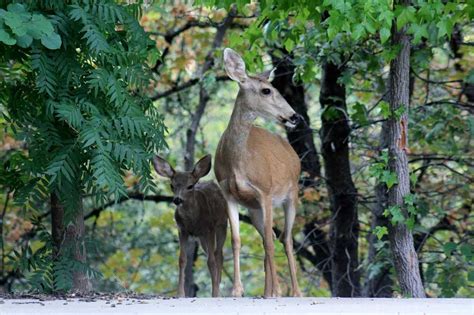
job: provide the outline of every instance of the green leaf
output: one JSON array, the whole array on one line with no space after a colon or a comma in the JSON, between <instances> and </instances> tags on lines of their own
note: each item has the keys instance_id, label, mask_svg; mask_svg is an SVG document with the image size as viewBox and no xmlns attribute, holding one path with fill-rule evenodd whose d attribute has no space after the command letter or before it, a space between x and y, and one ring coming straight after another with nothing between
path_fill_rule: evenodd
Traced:
<instances>
[{"instance_id":1,"label":"green leaf","mask_svg":"<svg viewBox=\"0 0 474 315\"><path fill-rule=\"evenodd\" d=\"M18 36L22 36L26 34L27 30L28 23L27 22L31 15L25 12L22 5L18 4L10 4L8 7L8 11L3 14L4 23L9 26L13 33Z\"/></svg>"},{"instance_id":2,"label":"green leaf","mask_svg":"<svg viewBox=\"0 0 474 315\"><path fill-rule=\"evenodd\" d=\"M416 21L415 20L415 14L416 10L414 7L410 6L397 6L396 12L397 20L397 29L399 30L404 26L410 22Z\"/></svg>"},{"instance_id":3,"label":"green leaf","mask_svg":"<svg viewBox=\"0 0 474 315\"><path fill-rule=\"evenodd\" d=\"M385 170L382 174L381 178L381 182L385 183L388 189L392 188L394 185L398 183L398 178L396 173L388 170Z\"/></svg>"},{"instance_id":4,"label":"green leaf","mask_svg":"<svg viewBox=\"0 0 474 315\"><path fill-rule=\"evenodd\" d=\"M58 34L54 33L51 33L53 34L43 36L41 39L41 43L47 48L52 50L59 49L61 46L61 38Z\"/></svg>"},{"instance_id":5,"label":"green leaf","mask_svg":"<svg viewBox=\"0 0 474 315\"><path fill-rule=\"evenodd\" d=\"M358 102L352 106L354 111L351 116L351 119L358 123L358 124L362 126L367 124L368 123L367 114L367 110L364 104Z\"/></svg>"},{"instance_id":6,"label":"green leaf","mask_svg":"<svg viewBox=\"0 0 474 315\"><path fill-rule=\"evenodd\" d=\"M451 256L453 251L456 250L457 246L455 243L451 242L446 242L448 243L444 244L443 249L445 253L448 257Z\"/></svg>"},{"instance_id":7,"label":"green leaf","mask_svg":"<svg viewBox=\"0 0 474 315\"><path fill-rule=\"evenodd\" d=\"M288 38L287 38L284 43L285 49L289 52L290 52L294 49L295 45L294 41L292 39Z\"/></svg>"},{"instance_id":8,"label":"green leaf","mask_svg":"<svg viewBox=\"0 0 474 315\"><path fill-rule=\"evenodd\" d=\"M466 243L467 244L462 244L460 247L460 251L463 256L465 257L467 262L472 262L473 254L473 245Z\"/></svg>"},{"instance_id":9,"label":"green leaf","mask_svg":"<svg viewBox=\"0 0 474 315\"><path fill-rule=\"evenodd\" d=\"M376 226L373 232L380 241L383 237L383 236L388 235L388 230L386 226Z\"/></svg>"},{"instance_id":10,"label":"green leaf","mask_svg":"<svg viewBox=\"0 0 474 315\"><path fill-rule=\"evenodd\" d=\"M454 26L452 21L448 18L443 18L443 19L439 21L436 25L438 29L438 38L442 38L443 36L448 35L448 37L450 37L452 33L453 27Z\"/></svg>"},{"instance_id":11,"label":"green leaf","mask_svg":"<svg viewBox=\"0 0 474 315\"><path fill-rule=\"evenodd\" d=\"M381 43L384 44L390 37L391 33L389 29L387 28L382 28L380 31L380 35Z\"/></svg>"},{"instance_id":12,"label":"green leaf","mask_svg":"<svg viewBox=\"0 0 474 315\"><path fill-rule=\"evenodd\" d=\"M53 26L49 20L42 15L40 14L33 14L31 21L31 26L28 30L28 34L32 36L35 39L41 39L44 35L48 35L53 34L54 30Z\"/></svg>"},{"instance_id":13,"label":"green leaf","mask_svg":"<svg viewBox=\"0 0 474 315\"><path fill-rule=\"evenodd\" d=\"M18 14L26 13L27 12L25 8L22 4L16 3L12 3L7 6L7 10L10 12Z\"/></svg>"},{"instance_id":14,"label":"green leaf","mask_svg":"<svg viewBox=\"0 0 474 315\"><path fill-rule=\"evenodd\" d=\"M361 24L357 24L354 29L352 33L351 34L352 39L357 40L358 40L363 37L366 33L364 26Z\"/></svg>"},{"instance_id":15,"label":"green leaf","mask_svg":"<svg viewBox=\"0 0 474 315\"><path fill-rule=\"evenodd\" d=\"M383 119L387 119L389 118L391 114L390 109L390 104L385 101L381 101L379 104L380 114L381 114Z\"/></svg>"},{"instance_id":16,"label":"green leaf","mask_svg":"<svg viewBox=\"0 0 474 315\"><path fill-rule=\"evenodd\" d=\"M405 223L407 227L410 231L412 231L415 225L415 217L411 215L408 219L406 219Z\"/></svg>"},{"instance_id":17,"label":"green leaf","mask_svg":"<svg viewBox=\"0 0 474 315\"><path fill-rule=\"evenodd\" d=\"M21 36L17 37L17 42L18 46L22 47L23 48L29 48L32 43L33 39L32 37L28 35L23 35L25 36Z\"/></svg>"},{"instance_id":18,"label":"green leaf","mask_svg":"<svg viewBox=\"0 0 474 315\"><path fill-rule=\"evenodd\" d=\"M401 105L396 109L395 109L394 113L394 117L399 120L406 111L406 106L403 105L403 104Z\"/></svg>"},{"instance_id":19,"label":"green leaf","mask_svg":"<svg viewBox=\"0 0 474 315\"><path fill-rule=\"evenodd\" d=\"M416 196L414 194L408 193L410 194L406 194L403 198L406 205L413 205L415 204Z\"/></svg>"},{"instance_id":20,"label":"green leaf","mask_svg":"<svg viewBox=\"0 0 474 315\"><path fill-rule=\"evenodd\" d=\"M427 26L428 25L413 24L409 27L408 32L409 34L413 34L413 43L415 44L420 43L422 37L427 38L429 37Z\"/></svg>"},{"instance_id":21,"label":"green leaf","mask_svg":"<svg viewBox=\"0 0 474 315\"><path fill-rule=\"evenodd\" d=\"M228 39L231 46L232 47L236 47L241 45L244 43L244 39L241 33L233 32L228 35Z\"/></svg>"},{"instance_id":22,"label":"green leaf","mask_svg":"<svg viewBox=\"0 0 474 315\"><path fill-rule=\"evenodd\" d=\"M390 217L390 220L393 226L399 223L403 223L405 220L405 218L403 214L399 205L394 205L385 210L383 214L387 217Z\"/></svg>"},{"instance_id":23,"label":"green leaf","mask_svg":"<svg viewBox=\"0 0 474 315\"><path fill-rule=\"evenodd\" d=\"M366 30L371 34L375 34L377 29L376 30L376 26L373 20L371 19L367 20L366 20L364 24Z\"/></svg>"},{"instance_id":24,"label":"green leaf","mask_svg":"<svg viewBox=\"0 0 474 315\"><path fill-rule=\"evenodd\" d=\"M8 33L3 29L0 29L0 41L7 45L14 45L16 42L16 40Z\"/></svg>"}]
</instances>

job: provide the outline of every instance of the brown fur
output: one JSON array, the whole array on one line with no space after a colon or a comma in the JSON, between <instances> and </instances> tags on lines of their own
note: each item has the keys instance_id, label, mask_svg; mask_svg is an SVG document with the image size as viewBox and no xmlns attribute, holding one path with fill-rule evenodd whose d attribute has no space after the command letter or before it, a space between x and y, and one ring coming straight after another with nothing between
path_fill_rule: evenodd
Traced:
<instances>
[{"instance_id":1,"label":"brown fur","mask_svg":"<svg viewBox=\"0 0 474 315\"><path fill-rule=\"evenodd\" d=\"M199 237L200 243L208 258L207 262L212 281L212 296L215 297L219 296L219 285L221 281L221 277L223 265L223 246L226 238L227 228L227 203L218 185L211 181L198 183L199 179L207 174L211 167L211 158L209 154L196 163L194 170L191 172L182 172L176 171L171 167L167 161L159 157L155 157L154 161L154 166L158 174L170 178L175 201L178 197L181 201L177 207L175 213L175 219L178 227L179 233L180 252L179 257L179 273L178 296L185 297L184 282L184 273L186 265L186 258L185 247L189 237Z\"/></svg>"},{"instance_id":2,"label":"brown fur","mask_svg":"<svg viewBox=\"0 0 474 315\"><path fill-rule=\"evenodd\" d=\"M223 163L216 162L215 168L216 178L220 182L227 180L230 194L241 204L249 208L255 209L259 207L262 194L269 195L284 196L288 191L288 182L297 183L300 171L300 162L296 153L286 140L281 137L256 126L252 126L247 142L245 153L245 163L243 168L236 159L228 154L225 149L227 147L226 138L233 136L226 131L223 135L216 151L216 161L227 161ZM251 185L239 185L236 177L237 174L246 179Z\"/></svg>"},{"instance_id":3,"label":"brown fur","mask_svg":"<svg viewBox=\"0 0 474 315\"><path fill-rule=\"evenodd\" d=\"M234 273L233 296L240 296L244 293L240 277L240 239L238 211L237 203L247 207L253 224L262 237L265 251L265 297L278 296L280 292L274 260L273 225L273 207L283 205L285 213L284 243L289 265L293 295L301 296L296 277L296 265L293 253L292 236L291 232L295 217L298 192L298 179L300 171L300 162L297 155L289 144L282 138L254 125L253 122L257 116L278 121L288 126L294 126L293 119L295 112L278 92L268 81L268 74L251 77L246 74L245 65L241 57L230 49L224 49L224 60L226 71L230 78L239 83L240 88L228 126L221 138L216 152L215 169L216 176L228 203L228 215L231 226L234 261Z\"/></svg>"}]
</instances>

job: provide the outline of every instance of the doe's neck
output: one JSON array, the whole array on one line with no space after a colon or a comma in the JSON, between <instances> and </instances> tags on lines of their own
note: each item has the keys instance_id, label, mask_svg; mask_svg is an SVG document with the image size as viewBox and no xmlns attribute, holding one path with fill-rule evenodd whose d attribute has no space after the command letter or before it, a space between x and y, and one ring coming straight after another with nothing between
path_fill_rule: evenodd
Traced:
<instances>
[{"instance_id":1,"label":"doe's neck","mask_svg":"<svg viewBox=\"0 0 474 315\"><path fill-rule=\"evenodd\" d=\"M229 136L229 140L232 146L241 152L244 147L245 147L250 131L257 116L255 112L249 109L249 108L246 104L248 101L242 91L239 91L229 123L227 129Z\"/></svg>"}]
</instances>

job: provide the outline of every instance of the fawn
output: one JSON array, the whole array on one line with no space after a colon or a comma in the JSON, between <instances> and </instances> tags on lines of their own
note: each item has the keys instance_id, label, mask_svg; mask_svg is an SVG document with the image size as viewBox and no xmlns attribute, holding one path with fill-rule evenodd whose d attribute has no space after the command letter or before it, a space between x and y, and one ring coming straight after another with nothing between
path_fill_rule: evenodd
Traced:
<instances>
[{"instance_id":1,"label":"fawn","mask_svg":"<svg viewBox=\"0 0 474 315\"><path fill-rule=\"evenodd\" d=\"M224 53L224 63L226 72L230 78L238 83L240 87L229 123L219 142L214 165L216 177L228 203L228 214L231 227L234 262L234 275L233 296L242 296L243 289L240 277L240 240L238 203L248 208L252 222L263 239L265 254L265 297L278 296L280 292L274 260L273 219L273 207L283 206L285 215L285 224L283 238L289 266L293 296L301 296L296 277L296 265L293 253L292 232L298 198L298 181L301 167L299 157L288 142L281 137L253 125L254 121L258 116L275 120L290 128L294 128L301 119L269 81L270 72L255 76L247 75L244 61L233 49L225 48Z\"/></svg>"},{"instance_id":2,"label":"fawn","mask_svg":"<svg viewBox=\"0 0 474 315\"><path fill-rule=\"evenodd\" d=\"M178 226L180 251L179 258L179 274L178 297L185 297L184 280L184 273L186 262L185 244L189 237L198 237L201 245L207 256L207 263L212 281L212 297L218 297L223 265L223 248L226 237L227 227L227 203L218 185L214 181L198 182L200 178L208 174L211 168L211 155L207 155L196 163L193 170L189 172L175 171L167 161L157 155L153 160L154 168L158 174L171 180L171 188L174 194L173 203L177 206L175 214L175 220Z\"/></svg>"}]
</instances>

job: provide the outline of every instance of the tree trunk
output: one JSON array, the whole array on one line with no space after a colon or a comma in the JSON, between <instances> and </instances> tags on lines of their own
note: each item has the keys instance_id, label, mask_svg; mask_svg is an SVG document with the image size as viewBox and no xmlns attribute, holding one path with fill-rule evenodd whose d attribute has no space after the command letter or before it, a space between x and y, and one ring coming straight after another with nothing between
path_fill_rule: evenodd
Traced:
<instances>
[{"instance_id":1,"label":"tree trunk","mask_svg":"<svg viewBox=\"0 0 474 315\"><path fill-rule=\"evenodd\" d=\"M390 63L389 84L389 92L391 116L387 123L388 129L389 169L397 174L398 183L388 190L388 207L398 206L406 216L406 208L404 204L404 197L410 193L410 185L407 155L408 125L409 86L410 56L410 38L406 33L406 26L397 32L395 25L392 29L392 45L400 47L399 55ZM401 292L405 296L420 298L426 297L420 275L417 255L414 246L412 233L408 229L405 223L401 222L395 225L389 224L389 239ZM395 113L402 106L406 108L400 118ZM399 3L406 6L410 1L404 0Z\"/></svg>"},{"instance_id":2,"label":"tree trunk","mask_svg":"<svg viewBox=\"0 0 474 315\"><path fill-rule=\"evenodd\" d=\"M63 241L64 233L64 209L61 204L56 194L52 192L50 201L51 205L51 223L53 246L53 255L56 259L60 254Z\"/></svg>"},{"instance_id":3,"label":"tree trunk","mask_svg":"<svg viewBox=\"0 0 474 315\"><path fill-rule=\"evenodd\" d=\"M86 260L85 232L84 215L82 199L79 199L78 205L74 212L71 220L65 228L65 213L64 208L57 195L54 192L51 196L51 218L52 222L53 256L56 261L60 255L68 255L70 258L85 264ZM73 276L72 291L79 293L85 293L91 291L91 285L85 272L81 270L73 270Z\"/></svg>"},{"instance_id":4,"label":"tree trunk","mask_svg":"<svg viewBox=\"0 0 474 315\"><path fill-rule=\"evenodd\" d=\"M320 102L323 109L321 134L322 152L333 220L330 231L330 243L332 263L332 296L349 297L360 296L360 279L358 269L358 240L359 228L357 208L357 193L352 179L349 158L349 144L350 128L347 117L345 98L345 86L337 82L343 71L332 63L326 62L323 66L323 74L321 83Z\"/></svg>"},{"instance_id":5,"label":"tree trunk","mask_svg":"<svg viewBox=\"0 0 474 315\"><path fill-rule=\"evenodd\" d=\"M270 53L272 58L273 64L276 68L275 73L275 77L272 84L280 93L294 110L303 117L305 121L298 124L294 130L287 130L287 136L290 143L300 158L302 167L302 172L306 172L308 176L304 180L304 186L314 185L315 178L319 178L321 174L319 169L321 168L313 137L313 132L310 126L310 120L307 111L307 105L305 101L305 91L303 85L296 85L292 82L295 71L295 67L291 61L292 55L288 55L284 50L285 57L281 58L276 57L274 54Z\"/></svg>"}]
</instances>

